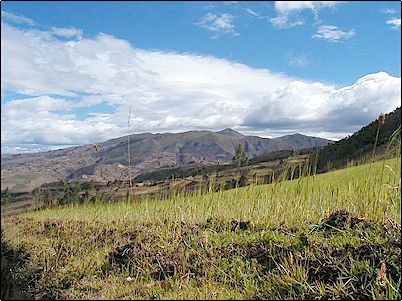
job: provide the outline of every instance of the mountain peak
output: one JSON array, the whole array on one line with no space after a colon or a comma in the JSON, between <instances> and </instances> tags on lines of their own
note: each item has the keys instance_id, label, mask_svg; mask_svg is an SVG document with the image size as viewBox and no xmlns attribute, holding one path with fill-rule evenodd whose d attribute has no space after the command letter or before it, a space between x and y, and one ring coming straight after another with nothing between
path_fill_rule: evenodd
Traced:
<instances>
[{"instance_id":1,"label":"mountain peak","mask_svg":"<svg viewBox=\"0 0 402 301\"><path fill-rule=\"evenodd\" d=\"M244 136L242 134L230 128L224 128L226 129L216 132L222 134L236 135L240 135Z\"/></svg>"},{"instance_id":2,"label":"mountain peak","mask_svg":"<svg viewBox=\"0 0 402 301\"><path fill-rule=\"evenodd\" d=\"M296 133L292 134L286 136L300 137L309 137L309 136L301 134L302 133Z\"/></svg>"}]
</instances>

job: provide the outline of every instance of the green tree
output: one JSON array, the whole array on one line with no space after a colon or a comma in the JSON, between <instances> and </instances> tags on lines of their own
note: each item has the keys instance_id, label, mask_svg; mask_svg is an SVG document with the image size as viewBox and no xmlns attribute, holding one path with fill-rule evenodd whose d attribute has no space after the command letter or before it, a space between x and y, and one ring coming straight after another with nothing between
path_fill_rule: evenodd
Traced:
<instances>
[{"instance_id":1,"label":"green tree","mask_svg":"<svg viewBox=\"0 0 402 301\"><path fill-rule=\"evenodd\" d=\"M43 192L43 202L45 207L51 207L53 204L53 195L51 191L50 190Z\"/></svg>"},{"instance_id":2,"label":"green tree","mask_svg":"<svg viewBox=\"0 0 402 301\"><path fill-rule=\"evenodd\" d=\"M32 192L32 194L33 200L37 203L43 202L42 201L42 192L43 192L41 187L39 187L35 188Z\"/></svg>"},{"instance_id":3,"label":"green tree","mask_svg":"<svg viewBox=\"0 0 402 301\"><path fill-rule=\"evenodd\" d=\"M11 194L8 187L6 187L6 188L3 192L2 190L1 197L1 201L2 205L3 203L5 204L10 203L12 198L11 195Z\"/></svg>"},{"instance_id":4,"label":"green tree","mask_svg":"<svg viewBox=\"0 0 402 301\"><path fill-rule=\"evenodd\" d=\"M243 146L240 144L236 147L235 155L232 160L234 165L236 165L239 169L241 165L242 166L246 165L248 163L249 159L244 150Z\"/></svg>"},{"instance_id":5,"label":"green tree","mask_svg":"<svg viewBox=\"0 0 402 301\"><path fill-rule=\"evenodd\" d=\"M60 204L64 204L77 203L80 201L80 196L81 188L79 183L74 184L74 183L63 180L63 195L61 199Z\"/></svg>"},{"instance_id":6,"label":"green tree","mask_svg":"<svg viewBox=\"0 0 402 301\"><path fill-rule=\"evenodd\" d=\"M249 169L247 168L242 168L242 169L239 167L245 166L249 161L249 159L244 150L243 145L239 144L236 149L235 155L232 160L233 160L233 164L237 167L238 178L236 182L236 186L238 186L242 187L247 185L247 181L249 174Z\"/></svg>"},{"instance_id":7,"label":"green tree","mask_svg":"<svg viewBox=\"0 0 402 301\"><path fill-rule=\"evenodd\" d=\"M248 167L245 167L241 169L239 173L240 176L238 182L238 186L241 187L247 186L248 182L248 178L250 177L250 171Z\"/></svg>"}]
</instances>

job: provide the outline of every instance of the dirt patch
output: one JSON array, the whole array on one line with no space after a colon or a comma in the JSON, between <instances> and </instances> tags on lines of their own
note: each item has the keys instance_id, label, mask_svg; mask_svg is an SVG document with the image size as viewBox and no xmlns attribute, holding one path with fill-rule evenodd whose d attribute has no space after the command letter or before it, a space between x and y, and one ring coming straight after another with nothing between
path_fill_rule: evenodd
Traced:
<instances>
[{"instance_id":1,"label":"dirt patch","mask_svg":"<svg viewBox=\"0 0 402 301\"><path fill-rule=\"evenodd\" d=\"M29 257L28 253L22 248L16 249L12 249L3 239L3 232L1 232L1 299L3 300L7 299L24 300L31 299L31 296L27 292L26 283L19 279L18 274L20 267L24 265L28 261Z\"/></svg>"},{"instance_id":2,"label":"dirt patch","mask_svg":"<svg viewBox=\"0 0 402 301\"><path fill-rule=\"evenodd\" d=\"M71 246L75 245L81 248L87 246L90 248L94 243L98 246L103 246L118 240L129 241L135 239L141 231L141 227L121 226L117 228L116 225L108 223L100 224L96 224L85 221L63 220L45 220L44 222L38 223L34 230L26 229L28 231L32 231L36 236L50 238L64 241L64 243ZM80 241L80 244L75 243Z\"/></svg>"},{"instance_id":3,"label":"dirt patch","mask_svg":"<svg viewBox=\"0 0 402 301\"><path fill-rule=\"evenodd\" d=\"M231 231L235 231L239 229L240 230L246 230L250 229L250 221L242 221L232 220L231 222L232 228L231 226Z\"/></svg>"},{"instance_id":4,"label":"dirt patch","mask_svg":"<svg viewBox=\"0 0 402 301\"><path fill-rule=\"evenodd\" d=\"M233 219L229 221L221 219L215 218L208 218L205 223L201 223L197 225L199 227L203 229L211 229L216 231L217 232L224 231L228 231L249 230L253 229L252 224L250 221L245 221L237 220Z\"/></svg>"},{"instance_id":5,"label":"dirt patch","mask_svg":"<svg viewBox=\"0 0 402 301\"><path fill-rule=\"evenodd\" d=\"M177 274L183 275L189 271L190 266L185 258L183 251L179 250L167 251L148 242L141 242L135 241L118 248L109 254L107 265L103 266L106 273L121 272L125 270L135 269L136 266L149 270L151 276L156 280L160 281Z\"/></svg>"},{"instance_id":6,"label":"dirt patch","mask_svg":"<svg viewBox=\"0 0 402 301\"><path fill-rule=\"evenodd\" d=\"M179 276L184 275L184 273L189 267L187 263L184 259L184 256L182 252L178 252L174 251L175 252L168 252L161 254L156 254L152 256L147 257L145 261L150 267L153 272L151 273L152 277L156 280L163 280L176 274L179 274Z\"/></svg>"},{"instance_id":7,"label":"dirt patch","mask_svg":"<svg viewBox=\"0 0 402 301\"><path fill-rule=\"evenodd\" d=\"M350 213L347 210L342 209L332 212L328 217L324 219L321 225L318 230L330 231L335 230L343 230L347 228L354 229L359 225L364 228L373 227L375 223L366 219L355 216Z\"/></svg>"}]
</instances>

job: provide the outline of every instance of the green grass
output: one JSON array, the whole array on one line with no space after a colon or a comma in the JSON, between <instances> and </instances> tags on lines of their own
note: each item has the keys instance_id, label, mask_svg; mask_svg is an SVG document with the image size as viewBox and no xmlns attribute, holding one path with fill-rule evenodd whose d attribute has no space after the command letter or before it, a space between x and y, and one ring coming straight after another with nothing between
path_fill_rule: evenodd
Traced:
<instances>
[{"instance_id":1,"label":"green grass","mask_svg":"<svg viewBox=\"0 0 402 301\"><path fill-rule=\"evenodd\" d=\"M129 202L71 205L24 213L17 216L2 218L2 242L6 247L4 253L14 254L15 264L10 277L23 285L30 278L30 286L22 288L37 298L86 299L188 299L272 299L349 298L400 299L399 285L401 280L400 261L400 158L383 161L289 181L204 194L195 192L193 196L177 196L163 200L146 200ZM382 262L387 264L387 280L384 286L378 284L377 277Z\"/></svg>"}]
</instances>

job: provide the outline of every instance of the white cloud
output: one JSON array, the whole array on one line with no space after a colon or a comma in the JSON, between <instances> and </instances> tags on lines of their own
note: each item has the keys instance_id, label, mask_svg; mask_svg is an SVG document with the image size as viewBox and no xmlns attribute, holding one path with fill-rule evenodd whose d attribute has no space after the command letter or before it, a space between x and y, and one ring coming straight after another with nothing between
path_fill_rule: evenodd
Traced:
<instances>
[{"instance_id":1,"label":"white cloud","mask_svg":"<svg viewBox=\"0 0 402 301\"><path fill-rule=\"evenodd\" d=\"M325 40L331 42L340 42L344 40L350 39L352 37L356 34L354 29L352 29L348 31L344 31L340 29L336 26L330 25L323 25L318 27L317 31L313 36L312 34L312 38L315 38Z\"/></svg>"},{"instance_id":2,"label":"white cloud","mask_svg":"<svg viewBox=\"0 0 402 301\"><path fill-rule=\"evenodd\" d=\"M233 19L234 17L230 14L225 13L223 14L219 14L207 13L206 15L202 17L198 23L195 24L202 28L203 28L216 33L219 34L229 34L233 36L237 36L240 35L235 29L235 24L234 26ZM213 36L216 38L218 35Z\"/></svg>"},{"instance_id":3,"label":"white cloud","mask_svg":"<svg viewBox=\"0 0 402 301\"><path fill-rule=\"evenodd\" d=\"M399 18L393 17L393 15L397 14L397 11L393 9L387 8L385 8L381 10L381 13L388 15L389 18L386 22L386 24L390 25L390 28L394 30L396 30L400 29L401 25L401 19Z\"/></svg>"},{"instance_id":4,"label":"white cloud","mask_svg":"<svg viewBox=\"0 0 402 301\"><path fill-rule=\"evenodd\" d=\"M340 3L340 1L275 1L275 8L279 13L283 14L287 14L296 11L300 11L306 9L316 10L327 7L333 7L336 5Z\"/></svg>"},{"instance_id":5,"label":"white cloud","mask_svg":"<svg viewBox=\"0 0 402 301\"><path fill-rule=\"evenodd\" d=\"M84 120L77 120L74 114L63 114L53 111L57 108L62 109L69 104L64 100L52 100L47 97L40 97L32 99L15 100L4 105L1 123L2 127L1 132L2 147L6 148L10 145L28 144L41 145L73 145L87 143L92 140L98 141L99 140L109 139L111 135L116 135L121 133L120 129L110 121L110 115L96 116L90 117ZM48 107L50 102L50 108Z\"/></svg>"},{"instance_id":6,"label":"white cloud","mask_svg":"<svg viewBox=\"0 0 402 301\"><path fill-rule=\"evenodd\" d=\"M400 17L398 20L398 18L394 18L394 19L387 20L386 23L386 24L391 25L391 29L400 29L401 27L401 21Z\"/></svg>"},{"instance_id":7,"label":"white cloud","mask_svg":"<svg viewBox=\"0 0 402 301\"><path fill-rule=\"evenodd\" d=\"M288 60L288 65L292 67L301 68L308 66L309 62L307 58L303 55L296 55L291 52L288 52L286 56L287 62Z\"/></svg>"},{"instance_id":8,"label":"white cloud","mask_svg":"<svg viewBox=\"0 0 402 301\"><path fill-rule=\"evenodd\" d=\"M248 8L245 8L245 11L251 15L255 17L259 17L260 15L253 10Z\"/></svg>"},{"instance_id":9,"label":"white cloud","mask_svg":"<svg viewBox=\"0 0 402 301\"><path fill-rule=\"evenodd\" d=\"M19 30L6 24L2 24L1 49L1 64L2 90L14 91L22 94L33 95L51 94L71 96L76 95L76 90L85 93L104 93L109 89L122 92L123 86L127 84L117 82L127 80L132 81L140 69L134 52L129 43L100 33L95 39L72 41L60 41L47 32L35 30ZM120 69L121 64L125 65L124 69Z\"/></svg>"},{"instance_id":10,"label":"white cloud","mask_svg":"<svg viewBox=\"0 0 402 301\"><path fill-rule=\"evenodd\" d=\"M74 107L74 103L70 103L63 99L58 99L47 96L43 96L41 97L37 97L25 99L11 100L5 105L7 116L18 116L20 113L25 112L28 114L39 114L42 112L58 110L63 110L70 109Z\"/></svg>"},{"instance_id":11,"label":"white cloud","mask_svg":"<svg viewBox=\"0 0 402 301\"><path fill-rule=\"evenodd\" d=\"M392 15L397 13L397 11L393 9L387 8L384 9L383 10L382 8L381 13L389 15Z\"/></svg>"},{"instance_id":12,"label":"white cloud","mask_svg":"<svg viewBox=\"0 0 402 301\"><path fill-rule=\"evenodd\" d=\"M52 27L52 34L54 34L54 35L68 38L72 38L76 37L79 39L81 39L83 34L83 32L81 29L77 29L73 27L65 28L56 27Z\"/></svg>"},{"instance_id":13,"label":"white cloud","mask_svg":"<svg viewBox=\"0 0 402 301\"><path fill-rule=\"evenodd\" d=\"M278 13L276 17L269 18L272 25L278 28L290 28L304 24L304 20L297 17L297 13L302 11L308 9L314 12L315 19L318 19L318 11L323 8L333 7L341 2L339 1L275 1L275 9L277 13Z\"/></svg>"},{"instance_id":14,"label":"white cloud","mask_svg":"<svg viewBox=\"0 0 402 301\"><path fill-rule=\"evenodd\" d=\"M25 24L30 26L34 26L36 23L32 20L28 18L21 16L16 15L12 13L1 10L1 16L3 20L6 20L14 23L21 24Z\"/></svg>"},{"instance_id":15,"label":"white cloud","mask_svg":"<svg viewBox=\"0 0 402 301\"><path fill-rule=\"evenodd\" d=\"M278 28L290 28L304 24L304 21L299 19L298 20L290 21L288 16L286 15L279 15L275 17L269 19L272 24L273 25Z\"/></svg>"},{"instance_id":16,"label":"white cloud","mask_svg":"<svg viewBox=\"0 0 402 301\"><path fill-rule=\"evenodd\" d=\"M2 72L1 77L2 93L21 93L27 97L3 103L1 109L1 127L2 149L10 151L19 147L38 149L38 145L50 145L94 143L127 134L127 121L128 107L132 105L131 132L178 132L197 129L219 130L228 127L242 129L250 134L264 132L276 135L293 131L332 137L353 131L376 117L379 111L387 112L400 104L400 79L381 73L371 75L348 87L338 88L320 83L310 83L264 69L257 69L216 57L182 53L144 50L135 48L126 41L104 34L79 40L61 40L49 33L35 29L21 30L2 23L1 48ZM97 107L106 104L112 105L112 111L98 111Z\"/></svg>"},{"instance_id":17,"label":"white cloud","mask_svg":"<svg viewBox=\"0 0 402 301\"><path fill-rule=\"evenodd\" d=\"M299 81L294 81L274 92L269 94L251 109L244 120L244 126L254 129L266 128L276 135L301 131L312 134L326 133L328 137L340 139L347 133L351 133L375 119L382 112L389 112L400 106L401 98L401 78L393 77L384 72L379 72L362 77L352 85L339 88L322 84L318 82L310 83Z\"/></svg>"}]
</instances>

